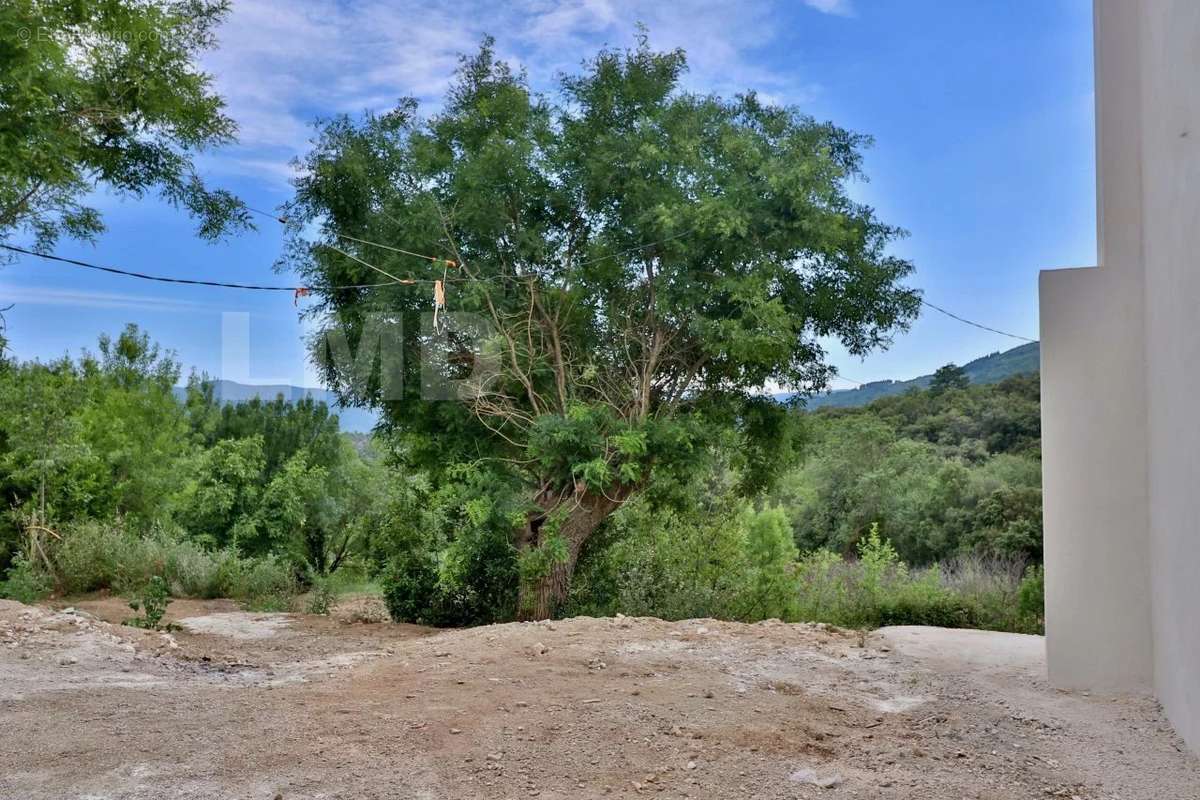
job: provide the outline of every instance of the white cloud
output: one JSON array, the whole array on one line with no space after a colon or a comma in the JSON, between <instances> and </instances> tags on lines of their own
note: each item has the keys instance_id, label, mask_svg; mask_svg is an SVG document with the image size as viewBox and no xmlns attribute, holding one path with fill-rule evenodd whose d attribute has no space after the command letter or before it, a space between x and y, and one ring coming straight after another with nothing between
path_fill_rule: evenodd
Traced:
<instances>
[{"instance_id":1,"label":"white cloud","mask_svg":"<svg viewBox=\"0 0 1200 800\"><path fill-rule=\"evenodd\" d=\"M412 0L239 0L219 33L219 47L203 59L239 128L239 144L205 160L205 166L229 173L252 173L277 185L288 175L287 161L307 149L313 118L334 113L389 108L399 96L414 95L428 108L436 104L452 80L460 53L472 53L485 33L495 35L499 54L526 69L534 86L549 87L558 72L575 70L583 59L603 45L625 46L632 42L638 21L648 25L653 47L687 49L691 70L686 82L691 89L727 94L754 88L769 99L799 102L810 96L813 88L793 75L764 67L757 57L773 44L780 21L770 0L730 3L717 0L683 0L670 4L646 0L520 0L511 4L470 0L455 3ZM846 0L808 0L812 5L846 7Z\"/></svg>"},{"instance_id":2,"label":"white cloud","mask_svg":"<svg viewBox=\"0 0 1200 800\"><path fill-rule=\"evenodd\" d=\"M841 16L854 16L854 11L851 0L803 0L806 5L823 13Z\"/></svg>"},{"instance_id":3,"label":"white cloud","mask_svg":"<svg viewBox=\"0 0 1200 800\"><path fill-rule=\"evenodd\" d=\"M184 299L109 292L64 290L49 287L10 285L0 285L0 296L6 305L10 303L34 305L156 311L177 313L184 312L210 312L220 308L216 305Z\"/></svg>"}]
</instances>

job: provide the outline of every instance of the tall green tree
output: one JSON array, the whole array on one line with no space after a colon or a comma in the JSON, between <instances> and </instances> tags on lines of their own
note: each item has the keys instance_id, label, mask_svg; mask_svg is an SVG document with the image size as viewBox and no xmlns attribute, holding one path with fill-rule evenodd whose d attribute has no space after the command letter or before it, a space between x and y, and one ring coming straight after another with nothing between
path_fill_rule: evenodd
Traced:
<instances>
[{"instance_id":1,"label":"tall green tree","mask_svg":"<svg viewBox=\"0 0 1200 800\"><path fill-rule=\"evenodd\" d=\"M970 379L965 370L959 366L951 363L938 368L935 372L929 386L931 392L936 395L951 390L958 390L965 389L970 383Z\"/></svg>"},{"instance_id":2,"label":"tall green tree","mask_svg":"<svg viewBox=\"0 0 1200 800\"><path fill-rule=\"evenodd\" d=\"M125 516L142 523L166 520L170 512L166 502L178 489L183 465L190 456L187 419L172 392L181 372L173 352L161 350L147 333L130 322L118 336L100 335L98 355L85 354L80 363L88 399L76 412L87 444L103 466L104 492L94 498L90 512L99 517Z\"/></svg>"},{"instance_id":3,"label":"tall green tree","mask_svg":"<svg viewBox=\"0 0 1200 800\"><path fill-rule=\"evenodd\" d=\"M152 191L198 218L201 234L213 238L232 225L248 225L247 211L229 192L207 188L194 170L193 155L202 149L232 141L236 125L222 113L222 100L212 91L211 78L196 67L195 58L214 43L214 31L229 9L229 0L8 0L0 5L0 183L0 242L17 232L32 235L40 249L47 249L62 235L91 240L104 228L98 211L87 203L88 194L98 189L137 199Z\"/></svg>"},{"instance_id":4,"label":"tall green tree","mask_svg":"<svg viewBox=\"0 0 1200 800\"><path fill-rule=\"evenodd\" d=\"M820 341L835 338L854 355L882 346L917 315L918 295L900 285L912 265L886 251L899 232L847 195L847 183L860 178L865 137L747 94L730 99L684 92L685 54L651 51L644 39L631 51L602 51L548 97L532 92L524 78L495 57L491 40L464 62L439 114L423 120L409 99L387 114L327 121L306 160L290 215L296 233L289 260L317 286L378 283L380 269L399 278L448 279L449 310L479 315L488 327L473 356L495 367L471 373L472 354L462 344L477 327L448 318L444 334L416 323L432 304L429 283L317 291L332 338L318 338L317 354L330 380L350 400L382 406L409 459L444 479L447 466L467 462L518 489L525 511L512 519L512 538L520 563L519 615L546 618L563 603L579 552L597 528L634 494L697 462L717 431L737 429L743 453L784 453L783 408L753 399L754 392L772 381L805 392L823 388L831 373ZM372 372L333 356L336 335L362 348L381 316L404 318L404 390L389 390L378 364ZM440 349L461 354L444 368L445 374L488 374L462 384L455 403L422 397L421 356ZM434 263L364 243L376 242L445 259ZM752 466L766 479L771 459L755 456ZM298 235L315 227L322 241L311 246Z\"/></svg>"},{"instance_id":5,"label":"tall green tree","mask_svg":"<svg viewBox=\"0 0 1200 800\"><path fill-rule=\"evenodd\" d=\"M256 554L274 553L286 555L306 579L331 574L339 568L365 536L375 508L383 494L373 470L361 460L348 442L343 440L334 461L317 462L311 453L301 450L288 459L263 491L261 503L251 519L237 527L237 545L245 552Z\"/></svg>"}]
</instances>

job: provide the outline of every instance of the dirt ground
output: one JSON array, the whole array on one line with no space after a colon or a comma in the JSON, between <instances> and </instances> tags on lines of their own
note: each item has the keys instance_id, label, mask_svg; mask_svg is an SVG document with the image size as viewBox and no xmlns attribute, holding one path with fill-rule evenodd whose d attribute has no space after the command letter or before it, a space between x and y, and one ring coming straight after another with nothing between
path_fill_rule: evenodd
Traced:
<instances>
[{"instance_id":1,"label":"dirt ground","mask_svg":"<svg viewBox=\"0 0 1200 800\"><path fill-rule=\"evenodd\" d=\"M0 797L27 800L50 798L352 799L667 797L671 798L1046 798L1181 800L1200 797L1200 764L1174 736L1152 699L1057 692L1045 683L1041 638L923 628L889 628L867 637L808 625L589 618L444 631L360 620L379 616L365 599L328 617L245 613L226 601L174 601L167 616L183 629L167 635L117 625L130 611L118 599L99 599L58 610L0 602Z\"/></svg>"}]
</instances>

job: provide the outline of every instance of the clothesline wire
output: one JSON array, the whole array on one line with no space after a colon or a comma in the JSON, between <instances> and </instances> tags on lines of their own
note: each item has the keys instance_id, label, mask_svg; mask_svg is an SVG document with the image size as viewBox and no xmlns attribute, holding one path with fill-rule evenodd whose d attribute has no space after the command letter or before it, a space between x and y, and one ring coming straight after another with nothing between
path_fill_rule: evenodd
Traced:
<instances>
[{"instance_id":1,"label":"clothesline wire","mask_svg":"<svg viewBox=\"0 0 1200 800\"><path fill-rule=\"evenodd\" d=\"M0 243L0 248L21 254L108 273L157 282L245 290L270 291L290 291L298 295L313 290L354 290L378 288L395 285L438 284L445 285L467 279L448 278L447 267L458 265L452 260L426 256L397 248L343 235L337 234L341 238L443 263L443 277L439 280L408 277L401 278L330 243L322 245L391 279L385 283L313 286L248 284L154 275L34 251L12 245ZM1036 339L1001 330L966 318L921 298L921 304L961 323L989 332L1026 342L1033 343ZM580 262L578 267L656 246L695 233L693 229L642 245ZM508 276L498 275L482 277L476 280L528 280L529 276ZM274 217L282 222L282 217Z\"/></svg>"},{"instance_id":2,"label":"clothesline wire","mask_svg":"<svg viewBox=\"0 0 1200 800\"><path fill-rule=\"evenodd\" d=\"M919 301L924 305L949 317L962 323L990 332L1027 342L1035 342L1038 340L1027 337L1011 333L987 326L962 317L923 299Z\"/></svg>"},{"instance_id":3,"label":"clothesline wire","mask_svg":"<svg viewBox=\"0 0 1200 800\"><path fill-rule=\"evenodd\" d=\"M30 250L12 245L0 243L0 248L20 254L94 270L145 280L166 283L205 286L245 290L292 292L302 289L315 289L332 290L377 288L394 285L394 281L366 284L330 286L258 285L154 275L119 268L100 265L84 261Z\"/></svg>"}]
</instances>

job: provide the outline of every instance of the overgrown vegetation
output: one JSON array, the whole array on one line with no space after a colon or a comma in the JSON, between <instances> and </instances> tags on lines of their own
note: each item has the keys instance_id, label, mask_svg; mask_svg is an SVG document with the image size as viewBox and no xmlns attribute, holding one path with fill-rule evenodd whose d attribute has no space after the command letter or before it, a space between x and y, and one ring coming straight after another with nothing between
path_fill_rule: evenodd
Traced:
<instances>
[{"instance_id":1,"label":"overgrown vegetation","mask_svg":"<svg viewBox=\"0 0 1200 800\"><path fill-rule=\"evenodd\" d=\"M8 361L0 346L0 593L20 600L109 589L133 598L139 624L158 628L170 596L234 597L257 609L288 609L302 590L312 613L326 613L344 581L377 581L394 619L462 626L572 613L809 620L859 627L905 622L1037 631L1042 613L1040 443L1037 378L1026 376L977 387L953 364L938 370L926 390L881 399L862 409L805 410L760 396L768 383L817 392L833 374L821 343L833 338L856 356L884 346L917 315L920 295L903 283L913 266L889 253L900 232L851 198L869 139L745 93L730 100L685 91L686 55L652 51L643 35L631 51L602 51L549 95L538 95L484 43L463 65L438 114L423 119L410 99L385 114L325 121L285 217L294 236L283 260L308 278L323 326L312 354L344 401L381 408L383 428L365 447L355 447L321 403L264 401L222 406L194 375L181 402L175 395L180 366L133 325L82 357L45 363ZM81 202L98 181L135 196L154 190L200 217L206 236L246 223L246 208L190 176L193 151L228 139L233 129L190 57L210 46L226 2L109 3L91 12L78 3L20 2L0 12L0 24L83 34L64 69L68 36L45 35L0 55L17 81L0 82L17 127L2 125L0 239L20 233L44 248L63 235L89 239L101 229L98 213ZM429 305L426 279L451 272L454 312L433 332L415 323ZM437 257L423 280L377 285L376 263L405 276L416 269L410 252L364 245L392 240ZM404 318L394 342L399 369L373 350L381 322ZM94 117L94 99L128 84L117 105ZM152 28L170 34L116 43Z\"/></svg>"},{"instance_id":2,"label":"overgrown vegetation","mask_svg":"<svg viewBox=\"0 0 1200 800\"><path fill-rule=\"evenodd\" d=\"M1038 377L1018 376L990 386L949 385L885 399L861 409L794 413L796 455L773 488L744 479L752 469L731 444L737 439L713 442L706 468L626 502L584 551L563 614L578 614L812 620L853 627L906 623L1037 631L1041 624L1041 536ZM390 608L395 618L437 624L474 624L512 618L516 612L512 581L523 565L512 539L520 520L503 489L464 469L456 482L438 487L422 477L405 482L389 513L396 539L376 539Z\"/></svg>"},{"instance_id":3,"label":"overgrown vegetation","mask_svg":"<svg viewBox=\"0 0 1200 800\"><path fill-rule=\"evenodd\" d=\"M0 368L0 493L9 512L0 517L0 568L9 571L3 593L26 601L54 590L74 594L106 589L134 594L158 577L175 596L239 598L257 609L286 609L299 589L362 555L379 499L383 467L373 456L365 459L338 431L337 421L322 404L253 401L236 406L216 404L204 382L193 378L182 404L173 394L180 367L132 325L116 338L101 337L98 353L46 364L5 362Z\"/></svg>"},{"instance_id":4,"label":"overgrown vegetation","mask_svg":"<svg viewBox=\"0 0 1200 800\"><path fill-rule=\"evenodd\" d=\"M488 470L462 463L441 483L429 472L402 472L404 437L379 438L365 459L338 433L336 420L319 404L272 401L220 407L196 380L181 404L170 393L179 368L132 327L114 340L102 338L99 355L49 364L5 364L0 375L0 462L5 465L2 488L11 510L0 524L7 577L2 594L28 602L54 591L75 595L105 589L134 597L158 580L172 596L235 597L256 610L288 609L299 591L310 590L306 610L327 614L340 582L379 579L394 618L438 625L482 624L517 617L519 577L560 556L551 547L521 552L514 539L526 520L520 500ZM860 628L901 622L1033 631L1040 627L1042 586L1041 559L1037 378L1021 376L990 386L948 386L881 400L859 410L791 411L797 456L769 491L754 491L753 465L736 453L736 436L710 441L704 469L662 484L623 505L585 551L562 613L810 620Z\"/></svg>"}]
</instances>

